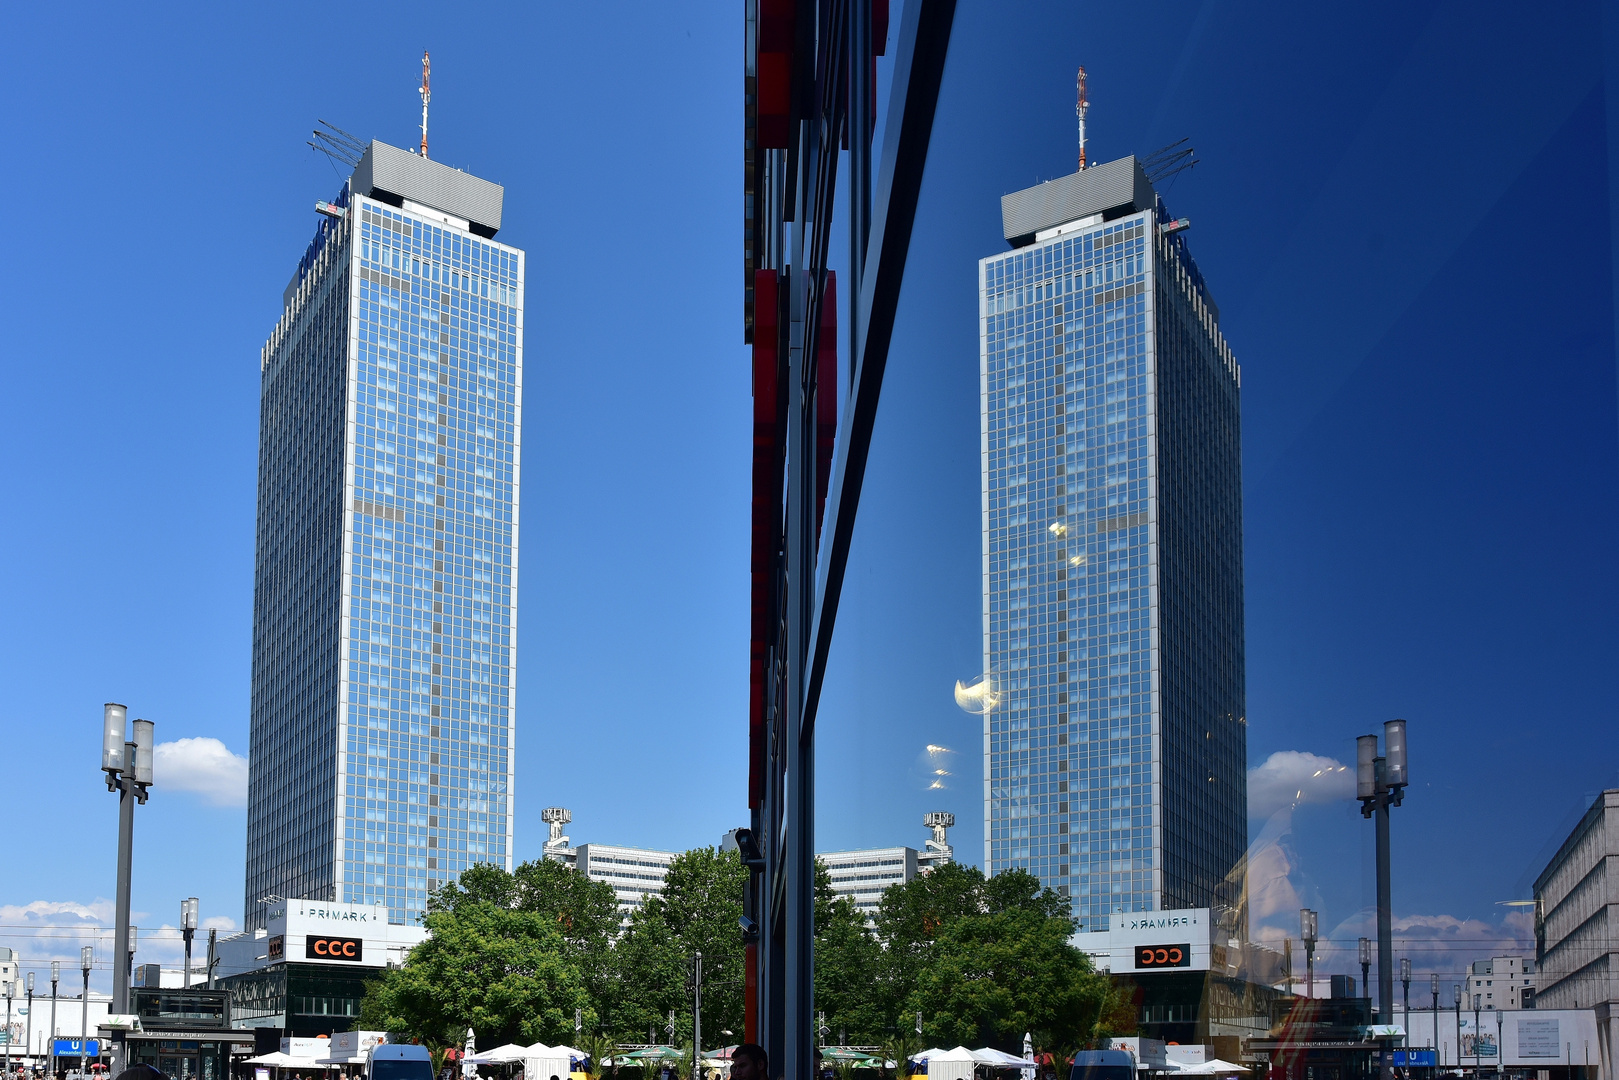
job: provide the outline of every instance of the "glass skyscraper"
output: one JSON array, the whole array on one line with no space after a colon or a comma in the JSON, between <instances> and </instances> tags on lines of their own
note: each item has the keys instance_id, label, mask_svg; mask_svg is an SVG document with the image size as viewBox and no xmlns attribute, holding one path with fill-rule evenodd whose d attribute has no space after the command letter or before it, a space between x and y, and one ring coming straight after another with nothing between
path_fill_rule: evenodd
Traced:
<instances>
[{"instance_id":1,"label":"glass skyscraper","mask_svg":"<svg viewBox=\"0 0 1619 1080\"><path fill-rule=\"evenodd\" d=\"M284 295L284 311L263 349L246 882L246 926L262 927L271 897L386 905L392 921L414 922L430 890L478 861L512 867L513 716L524 254L491 239L500 226L503 188L423 157L373 141L335 202L317 204L321 222Z\"/></svg>"},{"instance_id":2,"label":"glass skyscraper","mask_svg":"<svg viewBox=\"0 0 1619 1080\"><path fill-rule=\"evenodd\" d=\"M1184 222L1170 220L1135 158L1124 158L1004 197L1003 222L1012 251L980 260L985 665L999 700L985 718L985 863L991 874L1022 866L1067 897L1084 930L1105 930L1112 913L1213 906L1246 847L1246 773L1239 369L1220 331L1218 311L1185 244Z\"/></svg>"}]
</instances>

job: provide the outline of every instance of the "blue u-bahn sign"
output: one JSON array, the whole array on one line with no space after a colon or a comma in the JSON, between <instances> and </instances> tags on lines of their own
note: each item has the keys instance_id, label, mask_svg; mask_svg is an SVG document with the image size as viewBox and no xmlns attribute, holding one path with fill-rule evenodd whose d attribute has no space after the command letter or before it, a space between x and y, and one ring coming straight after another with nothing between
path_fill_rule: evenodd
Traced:
<instances>
[{"instance_id":1,"label":"blue u-bahn sign","mask_svg":"<svg viewBox=\"0 0 1619 1080\"><path fill-rule=\"evenodd\" d=\"M99 1039L69 1038L54 1038L53 1055L60 1057L68 1056L75 1057L80 1056L97 1057L100 1053Z\"/></svg>"}]
</instances>

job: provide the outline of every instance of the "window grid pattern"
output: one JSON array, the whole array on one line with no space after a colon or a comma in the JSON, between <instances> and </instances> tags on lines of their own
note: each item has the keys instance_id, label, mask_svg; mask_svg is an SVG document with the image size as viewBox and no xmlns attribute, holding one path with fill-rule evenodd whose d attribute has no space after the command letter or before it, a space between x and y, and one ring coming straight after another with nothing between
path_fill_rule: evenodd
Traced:
<instances>
[{"instance_id":1,"label":"window grid pattern","mask_svg":"<svg viewBox=\"0 0 1619 1080\"><path fill-rule=\"evenodd\" d=\"M479 861L511 866L512 678L515 620L515 550L522 271L521 252L385 204L359 199L354 266L357 332L353 411L352 546L346 631L348 637L342 899L351 903L381 903L411 921L424 910L427 892Z\"/></svg>"},{"instance_id":2,"label":"window grid pattern","mask_svg":"<svg viewBox=\"0 0 1619 1080\"><path fill-rule=\"evenodd\" d=\"M511 866L513 699L523 254L430 217L344 192L354 206L339 223L324 223L299 270L302 281L265 351L255 642L255 698L249 822L248 925L261 918L264 895L385 904L393 921L413 921L424 910L427 891L479 861Z\"/></svg>"},{"instance_id":3,"label":"window grid pattern","mask_svg":"<svg viewBox=\"0 0 1619 1080\"><path fill-rule=\"evenodd\" d=\"M350 298L348 229L322 228L321 245L261 357L261 420L257 509L245 902L248 928L262 925L260 896L330 897L333 888L340 674L346 364Z\"/></svg>"},{"instance_id":4,"label":"window grid pattern","mask_svg":"<svg viewBox=\"0 0 1619 1080\"><path fill-rule=\"evenodd\" d=\"M1201 518L1178 520L1173 564L1166 568L1160 548L1163 397L1177 409L1173 514L1184 515L1214 501L1221 521L1240 521L1240 491L1225 458L1203 460L1210 423L1236 444L1234 383L1228 394L1189 374L1188 365L1210 352L1229 360L1210 319L1170 317L1172 357L1166 355L1158 289L1166 254L1151 211L1085 228L981 262L981 389L983 460L985 665L1001 698L985 722L986 864L992 874L1021 866L1067 897L1086 929L1104 929L1110 913L1208 904L1214 867L1234 864L1223 842L1199 862L1192 847L1206 839L1199 833L1164 841L1164 795L1172 790L1178 807L1215 815L1203 832L1237 835L1246 809L1187 786L1183 758L1202 768L1209 754L1163 750L1166 716L1178 743L1194 725L1201 739L1212 702L1241 717L1240 533L1214 557L1188 540L1209 524ZM1161 577L1191 569L1199 578L1174 586L1176 657L1197 656L1168 706L1161 700ZM1219 692L1182 702L1188 686L1200 690L1210 664L1223 666ZM1221 774L1244 756L1221 741ZM1213 496L1195 487L1211 477L1232 489ZM1216 422L1193 415L1206 407L1221 412ZM1204 620L1217 593L1222 617Z\"/></svg>"}]
</instances>

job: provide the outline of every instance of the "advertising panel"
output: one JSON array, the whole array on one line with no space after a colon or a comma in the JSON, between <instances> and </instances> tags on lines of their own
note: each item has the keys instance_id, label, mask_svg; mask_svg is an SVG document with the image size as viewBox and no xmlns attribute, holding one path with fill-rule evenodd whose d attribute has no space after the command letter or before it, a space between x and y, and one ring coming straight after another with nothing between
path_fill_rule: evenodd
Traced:
<instances>
[{"instance_id":1,"label":"advertising panel","mask_svg":"<svg viewBox=\"0 0 1619 1080\"><path fill-rule=\"evenodd\" d=\"M1565 1055L1560 1032L1560 1021L1555 1018L1541 1018L1531 1019L1517 1018L1516 1029L1518 1057L1523 1058L1546 1059L1560 1059Z\"/></svg>"}]
</instances>

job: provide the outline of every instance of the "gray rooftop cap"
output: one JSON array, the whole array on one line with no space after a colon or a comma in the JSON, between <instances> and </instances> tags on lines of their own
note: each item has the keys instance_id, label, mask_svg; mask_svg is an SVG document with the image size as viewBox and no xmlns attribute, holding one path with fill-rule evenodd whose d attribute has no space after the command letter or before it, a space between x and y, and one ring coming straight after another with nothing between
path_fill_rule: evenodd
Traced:
<instances>
[{"instance_id":1,"label":"gray rooftop cap","mask_svg":"<svg viewBox=\"0 0 1619 1080\"><path fill-rule=\"evenodd\" d=\"M1002 197L1003 235L1015 248L1030 243L1038 232L1099 213L1109 218L1148 209L1155 205L1155 193L1136 157L1127 156Z\"/></svg>"},{"instance_id":2,"label":"gray rooftop cap","mask_svg":"<svg viewBox=\"0 0 1619 1080\"><path fill-rule=\"evenodd\" d=\"M389 201L388 195L426 205L473 223L475 232L492 237L501 226L504 188L499 185L405 150L374 140L365 151L352 177L351 188L360 194Z\"/></svg>"}]
</instances>

